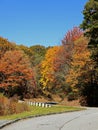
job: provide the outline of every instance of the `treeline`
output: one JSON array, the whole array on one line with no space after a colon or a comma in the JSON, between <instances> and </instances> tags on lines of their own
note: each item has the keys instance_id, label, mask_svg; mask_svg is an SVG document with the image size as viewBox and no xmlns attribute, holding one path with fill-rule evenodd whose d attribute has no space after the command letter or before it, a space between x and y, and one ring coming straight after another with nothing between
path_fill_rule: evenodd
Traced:
<instances>
[{"instance_id":1,"label":"treeline","mask_svg":"<svg viewBox=\"0 0 98 130\"><path fill-rule=\"evenodd\" d=\"M83 94L84 88L86 91L85 90L86 97L88 92L90 91L88 86L90 85L91 79L91 75L90 73L94 64L90 57L91 56L91 52L88 48L88 42L89 40L83 36L83 32L80 28L76 27L71 30L67 32L67 33L62 41L61 45L46 48L46 47L40 45L30 46L32 47L27 47L23 45L17 45L14 43L9 42L8 40L1 37L0 38L0 92L9 97L12 97L17 94L21 99L26 98L39 97L37 96L42 95L51 98L53 93L54 94L58 94L62 98L66 96L69 100L73 100L79 98L81 95L82 99L82 102L87 101L84 98Z\"/></svg>"},{"instance_id":2,"label":"treeline","mask_svg":"<svg viewBox=\"0 0 98 130\"><path fill-rule=\"evenodd\" d=\"M16 94L20 96L22 98L30 95L34 96L36 92L35 91L37 88L37 78L38 76L36 71L37 71L39 67L38 67L40 63L43 59L47 49L48 49L43 46L37 45L29 47L27 47L23 45L17 45L14 43L9 42L8 40L1 37L0 38L0 92L4 93L5 96L11 97L15 95Z\"/></svg>"},{"instance_id":3,"label":"treeline","mask_svg":"<svg viewBox=\"0 0 98 130\"><path fill-rule=\"evenodd\" d=\"M98 2L95 0L90 0L86 4L83 12L84 16L84 20L80 27L75 27L71 30L66 33L59 46L48 47L37 45L29 47L23 45L19 45L10 42L6 39L0 37L0 92L9 97L13 97L16 93L21 99L26 98L38 97L39 95L43 95L51 99L53 93L58 95L63 98L66 96L69 100L73 100L79 98L82 105L98 106L98 10Z\"/></svg>"}]
</instances>

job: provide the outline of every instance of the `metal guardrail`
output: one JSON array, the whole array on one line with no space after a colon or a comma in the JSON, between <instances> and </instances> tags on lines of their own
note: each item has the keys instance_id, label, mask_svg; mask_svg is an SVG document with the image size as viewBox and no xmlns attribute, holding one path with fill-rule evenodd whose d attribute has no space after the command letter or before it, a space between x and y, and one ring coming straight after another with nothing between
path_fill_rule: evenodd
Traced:
<instances>
[{"instance_id":1,"label":"metal guardrail","mask_svg":"<svg viewBox=\"0 0 98 130\"><path fill-rule=\"evenodd\" d=\"M46 107L47 108L48 107L52 107L54 105L59 104L56 102L38 102L26 101L19 100L18 102L21 103L26 103L31 106L33 106Z\"/></svg>"},{"instance_id":2,"label":"metal guardrail","mask_svg":"<svg viewBox=\"0 0 98 130\"><path fill-rule=\"evenodd\" d=\"M52 104L40 102L35 102L27 101L27 104L31 106L36 106L45 107L48 108L46 107L51 107L52 105Z\"/></svg>"}]
</instances>

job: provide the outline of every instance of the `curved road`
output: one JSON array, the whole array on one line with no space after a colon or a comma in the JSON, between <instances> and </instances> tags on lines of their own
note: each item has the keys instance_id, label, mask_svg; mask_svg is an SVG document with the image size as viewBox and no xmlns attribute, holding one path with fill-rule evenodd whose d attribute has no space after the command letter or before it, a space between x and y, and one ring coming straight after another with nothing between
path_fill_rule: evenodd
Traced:
<instances>
[{"instance_id":1,"label":"curved road","mask_svg":"<svg viewBox=\"0 0 98 130\"><path fill-rule=\"evenodd\" d=\"M39 117L28 119L22 120L11 125L7 126L1 129L4 130L98 130L98 108L89 108L86 110L75 112L73 112L61 114L45 116Z\"/></svg>"}]
</instances>

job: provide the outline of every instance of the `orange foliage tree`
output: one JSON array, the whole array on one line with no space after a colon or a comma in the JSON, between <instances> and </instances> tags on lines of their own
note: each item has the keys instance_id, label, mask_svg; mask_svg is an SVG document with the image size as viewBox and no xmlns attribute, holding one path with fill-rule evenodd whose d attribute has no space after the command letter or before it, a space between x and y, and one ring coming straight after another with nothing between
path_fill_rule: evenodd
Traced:
<instances>
[{"instance_id":1,"label":"orange foliage tree","mask_svg":"<svg viewBox=\"0 0 98 130\"><path fill-rule=\"evenodd\" d=\"M22 51L15 50L13 51L7 51L1 59L0 62L0 88L1 88L11 96L16 93L20 95L26 94L30 88L31 88L35 87L35 83L33 71L32 69L28 58ZM33 91L32 89L30 90Z\"/></svg>"},{"instance_id":2,"label":"orange foliage tree","mask_svg":"<svg viewBox=\"0 0 98 130\"><path fill-rule=\"evenodd\" d=\"M65 56L64 56L66 60L66 61L65 65L67 69L65 70L67 70L65 74L65 78L67 74L68 75L69 72L71 67L71 63L73 59L73 54L74 48L75 44L74 46L76 40L80 38L83 34L83 31L78 27L74 27L73 29L68 31L64 37L64 39L62 41L62 45L64 49ZM66 84L65 87L66 94L68 94L72 91L70 85L66 82L64 83Z\"/></svg>"},{"instance_id":3,"label":"orange foliage tree","mask_svg":"<svg viewBox=\"0 0 98 130\"><path fill-rule=\"evenodd\" d=\"M16 48L16 44L14 43L9 42L7 39L0 37L0 58L3 56L6 51L13 50Z\"/></svg>"},{"instance_id":4,"label":"orange foliage tree","mask_svg":"<svg viewBox=\"0 0 98 130\"><path fill-rule=\"evenodd\" d=\"M88 82L88 76L87 72L89 67L90 61L90 52L87 47L88 45L88 40L82 36L74 42L74 46L72 58L71 67L68 74L67 74L66 78L66 82L71 86L72 90L72 91L78 93L76 92L80 91L81 85L83 85L83 83Z\"/></svg>"}]
</instances>

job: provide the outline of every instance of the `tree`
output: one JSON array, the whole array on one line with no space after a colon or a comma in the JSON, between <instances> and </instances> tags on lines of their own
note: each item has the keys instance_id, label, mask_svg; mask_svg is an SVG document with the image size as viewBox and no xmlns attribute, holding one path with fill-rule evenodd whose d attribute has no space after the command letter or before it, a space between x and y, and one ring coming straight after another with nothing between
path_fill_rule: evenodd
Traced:
<instances>
[{"instance_id":1,"label":"tree","mask_svg":"<svg viewBox=\"0 0 98 130\"><path fill-rule=\"evenodd\" d=\"M32 67L34 67L34 53L29 47L22 45L18 45L17 49L18 47L18 50L22 50L25 54L26 55L27 55L31 63Z\"/></svg>"},{"instance_id":2,"label":"tree","mask_svg":"<svg viewBox=\"0 0 98 130\"><path fill-rule=\"evenodd\" d=\"M66 44L71 44L73 45L74 43L74 41L78 39L80 37L82 37L80 36L84 33L83 32L79 27L74 27L73 29L68 31L64 37L64 39L62 41L62 45L65 45L66 47ZM72 44L72 43L73 43L73 44Z\"/></svg>"},{"instance_id":3,"label":"tree","mask_svg":"<svg viewBox=\"0 0 98 130\"><path fill-rule=\"evenodd\" d=\"M34 54L33 57L34 58L33 61L33 65L36 66L37 65L43 60L46 53L46 48L44 46L40 45L34 45L36 46L32 46L29 48L32 53Z\"/></svg>"},{"instance_id":4,"label":"tree","mask_svg":"<svg viewBox=\"0 0 98 130\"><path fill-rule=\"evenodd\" d=\"M36 82L36 86L37 86L34 90L34 97L37 97L39 93L43 93L42 92L40 85L40 82L39 81L41 76L40 71L40 64L43 59L44 59L46 51L47 50L46 47L40 45L36 45L28 47L27 47L23 45L20 45L18 46L20 50L21 50L28 56L30 61L32 65L33 70Z\"/></svg>"},{"instance_id":5,"label":"tree","mask_svg":"<svg viewBox=\"0 0 98 130\"><path fill-rule=\"evenodd\" d=\"M81 83L83 85L82 81L83 82L87 82L88 80L87 75L88 75L87 73L85 78L84 80L83 74L88 71L87 67L90 61L90 52L87 47L88 45L88 40L82 36L74 42L74 46L72 58L71 67L68 74L67 74L66 78L66 82L70 84L71 87L73 92L81 91L80 90ZM81 76L81 81L80 79Z\"/></svg>"},{"instance_id":6,"label":"tree","mask_svg":"<svg viewBox=\"0 0 98 130\"><path fill-rule=\"evenodd\" d=\"M89 38L88 47L90 49L91 53L91 57L92 63L90 68L92 68L92 71L90 71L91 73L91 80L89 84L90 87L91 85L93 89L93 93L95 93L93 97L92 95L92 99L90 98L93 106L94 105L98 105L97 100L98 97L97 96L98 94L96 94L96 91L98 91L98 0L89 0L86 4L83 11L84 19L81 25L80 25L83 29L85 32L85 36L87 36ZM93 78L95 80L92 80L92 76ZM90 96L90 93L89 94Z\"/></svg>"},{"instance_id":7,"label":"tree","mask_svg":"<svg viewBox=\"0 0 98 130\"><path fill-rule=\"evenodd\" d=\"M65 55L64 56L66 60L65 66L66 70L65 77L68 75L71 68L71 63L73 59L73 55L74 51L75 41L80 38L83 34L83 31L78 27L74 27L73 29L68 31L65 35L63 40L62 41L62 47L63 45ZM70 83L65 82L66 85L65 90L66 88L65 92L66 90L66 95L70 95L70 92L72 96L72 89L69 84ZM65 80L66 82L66 77Z\"/></svg>"},{"instance_id":8,"label":"tree","mask_svg":"<svg viewBox=\"0 0 98 130\"><path fill-rule=\"evenodd\" d=\"M5 93L6 91L9 96L13 96L15 93L21 96L23 96L28 93L29 89L30 90L32 94L33 92L33 88L35 87L35 83L33 71L30 64L28 57L21 51L13 50L15 51L7 51L1 59L0 62L0 89L1 87L4 91Z\"/></svg>"},{"instance_id":9,"label":"tree","mask_svg":"<svg viewBox=\"0 0 98 130\"><path fill-rule=\"evenodd\" d=\"M31 46L29 47L30 51L33 53L33 60L31 62L33 66L34 70L34 73L36 81L36 86L37 86L35 91L36 91L35 97L36 97L41 94L42 94L42 89L40 83L41 74L40 71L40 66L42 65L40 65L44 58L46 53L46 47L41 45L33 45L35 46Z\"/></svg>"},{"instance_id":10,"label":"tree","mask_svg":"<svg viewBox=\"0 0 98 130\"><path fill-rule=\"evenodd\" d=\"M9 42L7 39L0 37L0 58L4 55L6 51L13 50L15 50L16 46L16 44L14 43Z\"/></svg>"},{"instance_id":11,"label":"tree","mask_svg":"<svg viewBox=\"0 0 98 130\"><path fill-rule=\"evenodd\" d=\"M85 34L88 38L89 36L89 42L88 47L91 49L92 53L92 57L96 63L97 66L95 67L98 67L98 1L96 0L89 0L86 4L84 8L83 15L84 15L84 19L81 25L80 25L83 30L85 30Z\"/></svg>"},{"instance_id":12,"label":"tree","mask_svg":"<svg viewBox=\"0 0 98 130\"><path fill-rule=\"evenodd\" d=\"M80 25L82 29L86 31L85 32L86 36L88 36L90 40L89 43L89 47L91 45L95 47L97 47L98 45L98 0L89 0L86 4L83 11L84 19L81 25Z\"/></svg>"},{"instance_id":13,"label":"tree","mask_svg":"<svg viewBox=\"0 0 98 130\"><path fill-rule=\"evenodd\" d=\"M30 59L34 54L30 49L29 47L22 45L18 45L19 49L23 51Z\"/></svg>"},{"instance_id":14,"label":"tree","mask_svg":"<svg viewBox=\"0 0 98 130\"><path fill-rule=\"evenodd\" d=\"M68 31L64 37L64 39L62 41L62 45L65 50L64 49L65 53L66 61L67 68L69 68L69 69L66 70L69 70L70 69L70 67L72 59L73 52L74 48L74 42L78 39L83 35L83 31L78 27L74 27L73 29Z\"/></svg>"},{"instance_id":15,"label":"tree","mask_svg":"<svg viewBox=\"0 0 98 130\"><path fill-rule=\"evenodd\" d=\"M42 61L41 66L41 77L40 81L44 89L48 90L52 92L55 91L53 92L57 92L58 90L60 91L64 85L65 81L64 82L65 78L64 79L65 75L65 73L64 75L66 68L65 70L65 66L64 62L66 62L64 55L64 50L62 49L65 49L61 46L55 46L49 49L48 50L45 56L45 59Z\"/></svg>"},{"instance_id":16,"label":"tree","mask_svg":"<svg viewBox=\"0 0 98 130\"><path fill-rule=\"evenodd\" d=\"M91 58L92 60L93 58L94 63L93 61L94 65L93 68L95 71L94 70L95 74L94 75L98 77L98 0L89 0L86 4L83 11L84 19L81 25L80 25L83 30L85 30L85 34L89 39L88 47L89 47L92 53ZM98 86L98 81L97 84Z\"/></svg>"}]
</instances>

